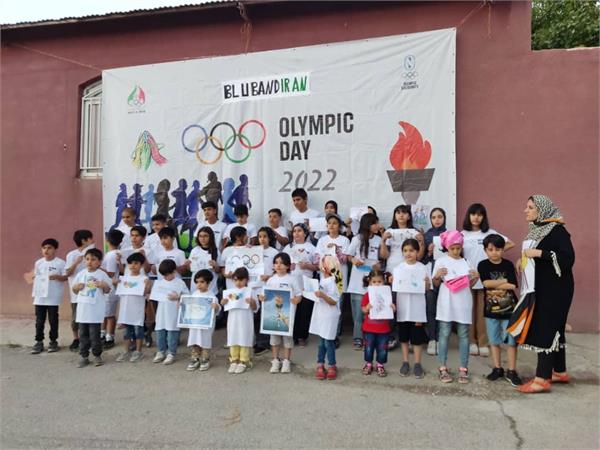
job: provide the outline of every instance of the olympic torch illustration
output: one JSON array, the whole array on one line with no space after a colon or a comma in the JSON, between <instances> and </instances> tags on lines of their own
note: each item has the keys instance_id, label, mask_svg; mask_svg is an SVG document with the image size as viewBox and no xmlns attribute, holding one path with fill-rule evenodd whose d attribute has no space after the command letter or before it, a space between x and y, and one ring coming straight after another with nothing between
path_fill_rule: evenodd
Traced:
<instances>
[{"instance_id":1,"label":"olympic torch illustration","mask_svg":"<svg viewBox=\"0 0 600 450\"><path fill-rule=\"evenodd\" d=\"M418 129L409 123L401 121L399 123L402 129L396 142L392 148L389 156L391 165L396 170L388 170L387 172L393 192L401 192L406 204L416 204L421 191L426 191L429 189L435 168L425 168L431 159L431 145L428 141L424 141Z\"/></svg>"}]
</instances>

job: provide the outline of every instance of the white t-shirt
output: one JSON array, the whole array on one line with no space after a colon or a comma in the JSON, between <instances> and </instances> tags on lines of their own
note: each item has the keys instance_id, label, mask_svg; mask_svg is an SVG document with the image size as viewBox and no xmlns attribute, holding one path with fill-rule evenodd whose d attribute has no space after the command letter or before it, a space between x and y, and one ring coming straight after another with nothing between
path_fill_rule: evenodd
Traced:
<instances>
[{"instance_id":1,"label":"white t-shirt","mask_svg":"<svg viewBox=\"0 0 600 450\"><path fill-rule=\"evenodd\" d=\"M211 228L214 234L215 240L217 247L219 247L224 236L224 232L228 225L218 220L213 224L208 223L205 219L202 220L198 220L198 226L197 231L201 228L206 226Z\"/></svg>"},{"instance_id":2,"label":"white t-shirt","mask_svg":"<svg viewBox=\"0 0 600 450\"><path fill-rule=\"evenodd\" d=\"M145 297L142 295L123 295L119 296L120 303L119 301L118 323L122 324L140 326L144 326L145 310ZM144 283L148 278L143 274L136 276L128 276L132 279Z\"/></svg>"},{"instance_id":3,"label":"white t-shirt","mask_svg":"<svg viewBox=\"0 0 600 450\"><path fill-rule=\"evenodd\" d=\"M97 288L93 286L93 282L97 280L104 282L111 286L112 280L105 272L99 269L92 272L86 269L78 273L73 284L83 283L86 287L79 292L76 297L76 301L78 304L76 318L76 323L87 323L98 324L102 323L105 317L105 309L108 296L101 288Z\"/></svg>"},{"instance_id":4,"label":"white t-shirt","mask_svg":"<svg viewBox=\"0 0 600 450\"><path fill-rule=\"evenodd\" d=\"M205 261L209 261L213 259L210 253L199 246L195 246L190 253L189 258L192 262L192 270L191 285L194 285L194 277L197 272L198 271L194 271L195 260L204 262L201 264L207 267L202 267L212 272L213 278L208 288L208 289L212 294L216 294L218 290L217 283L218 274L213 269L210 265L205 263ZM219 262L219 253L217 250L217 257L215 261Z\"/></svg>"},{"instance_id":5,"label":"white t-shirt","mask_svg":"<svg viewBox=\"0 0 600 450\"><path fill-rule=\"evenodd\" d=\"M225 268L228 258L236 254L236 250L239 249L245 248L245 246L229 246L224 248L221 254L220 253L220 258L218 262L220 267ZM234 283L232 278L226 278L226 289L230 289L234 288Z\"/></svg>"},{"instance_id":6,"label":"white t-shirt","mask_svg":"<svg viewBox=\"0 0 600 450\"><path fill-rule=\"evenodd\" d=\"M307 219L320 217L324 214L310 208L303 212L299 212L296 208L291 212L289 216L289 222L291 222L290 229L294 226L299 223L304 223L309 220Z\"/></svg>"},{"instance_id":7,"label":"white t-shirt","mask_svg":"<svg viewBox=\"0 0 600 450\"><path fill-rule=\"evenodd\" d=\"M250 347L254 345L254 314L260 307L260 302L256 301L256 309L252 310L251 308L245 309L234 308L228 311L227 324L227 345L230 346L236 345ZM243 298L250 298L252 295L252 290L247 288Z\"/></svg>"},{"instance_id":8,"label":"white t-shirt","mask_svg":"<svg viewBox=\"0 0 600 450\"><path fill-rule=\"evenodd\" d=\"M270 227L273 231L280 235L284 237L288 237L288 231L285 227L280 225L279 227L275 228ZM278 251L282 251L284 247L283 245L279 243L280 242L276 240L276 248Z\"/></svg>"},{"instance_id":9,"label":"white t-shirt","mask_svg":"<svg viewBox=\"0 0 600 450\"><path fill-rule=\"evenodd\" d=\"M316 255L316 248L310 242L306 242L302 244L295 243L287 245L283 251L289 255L293 265L295 265L294 269L291 273L296 279L299 286L303 286L303 276L313 278L313 272L314 271L300 268L300 263L308 263L315 264Z\"/></svg>"},{"instance_id":10,"label":"white t-shirt","mask_svg":"<svg viewBox=\"0 0 600 450\"><path fill-rule=\"evenodd\" d=\"M86 251L94 247L93 244L81 250L77 248L71 251L66 255L65 264L66 269L72 267L76 259L81 256L82 257L84 256ZM73 293L72 289L75 283L75 279L78 273L85 269L86 265L83 259L76 267L73 273L68 278L69 291L71 299L71 303L76 303L76 299L77 295Z\"/></svg>"},{"instance_id":11,"label":"white t-shirt","mask_svg":"<svg viewBox=\"0 0 600 450\"><path fill-rule=\"evenodd\" d=\"M349 244L350 246L350 240L345 236L339 235L335 239L326 234L319 239L316 247L316 251L319 262L325 255L332 255L337 257L337 253L333 247L328 247L328 245L332 243L339 247L342 254L347 255ZM348 281L348 263L340 263L342 275L343 289L346 292Z\"/></svg>"},{"instance_id":12,"label":"white t-shirt","mask_svg":"<svg viewBox=\"0 0 600 450\"><path fill-rule=\"evenodd\" d=\"M396 320L399 322L427 322L425 293L414 293L396 292ZM396 266L393 272L394 278L399 277L400 272L412 266L404 262L402 262ZM416 262L412 267L419 266L418 270L422 269L425 276L430 277L427 267L420 262Z\"/></svg>"},{"instance_id":13,"label":"white t-shirt","mask_svg":"<svg viewBox=\"0 0 600 450\"><path fill-rule=\"evenodd\" d=\"M364 276L368 275L374 264L378 263L379 259L379 249L381 242L381 236L375 235L369 239L367 257L362 253L361 249L362 235L358 235L354 236L347 250L348 256L362 260L365 263L361 266L357 266L353 264L347 290L347 292L357 294L363 294L367 292L367 290L363 285L363 280Z\"/></svg>"},{"instance_id":14,"label":"white t-shirt","mask_svg":"<svg viewBox=\"0 0 600 450\"><path fill-rule=\"evenodd\" d=\"M170 301L159 301L156 312L156 321L155 330L160 330L175 331L179 329L177 325L179 301ZM172 291L178 294L188 294L189 290L183 280L179 278L175 278L172 280L163 280L163 283L168 284Z\"/></svg>"},{"instance_id":15,"label":"white t-shirt","mask_svg":"<svg viewBox=\"0 0 600 450\"><path fill-rule=\"evenodd\" d=\"M398 228L396 229L390 228L385 231L390 232L393 236L386 241L386 245L388 245L390 249L390 253L386 263L387 271L391 273L397 265L404 261L404 258L402 252L402 245L405 240L411 238L415 238L419 233L419 231L413 228L406 228L402 229Z\"/></svg>"},{"instance_id":16,"label":"white t-shirt","mask_svg":"<svg viewBox=\"0 0 600 450\"><path fill-rule=\"evenodd\" d=\"M158 233L154 233L147 235L147 236L144 242L144 247L148 249L152 252L156 252L156 251L161 249L162 247Z\"/></svg>"},{"instance_id":17,"label":"white t-shirt","mask_svg":"<svg viewBox=\"0 0 600 450\"><path fill-rule=\"evenodd\" d=\"M64 292L64 282L56 280L48 280L48 295L45 297L37 297L33 296L33 305L39 305L57 306L61 303ZM34 265L34 273L36 277L43 274L52 275L65 275L65 261L56 257L49 261L44 258L37 260Z\"/></svg>"},{"instance_id":18,"label":"white t-shirt","mask_svg":"<svg viewBox=\"0 0 600 450\"><path fill-rule=\"evenodd\" d=\"M152 254L153 259L151 263L156 266L157 277L159 280L163 278L158 269L159 269L160 264L163 260L170 259L174 261L177 267L182 266L186 260L185 253L181 250L175 247L171 250L167 250L162 246L154 252ZM178 272L176 272L176 277L181 279L181 274Z\"/></svg>"},{"instance_id":19,"label":"white t-shirt","mask_svg":"<svg viewBox=\"0 0 600 450\"><path fill-rule=\"evenodd\" d=\"M222 239L231 239L230 236L231 230L236 227L241 226L247 230L248 240L257 236L257 230L256 226L252 223L240 224L236 222L228 225L223 232Z\"/></svg>"},{"instance_id":20,"label":"white t-shirt","mask_svg":"<svg viewBox=\"0 0 600 450\"><path fill-rule=\"evenodd\" d=\"M272 276L274 272L273 271L274 257L280 252L271 246L267 248L263 248L263 256L264 274L267 275Z\"/></svg>"},{"instance_id":21,"label":"white t-shirt","mask_svg":"<svg viewBox=\"0 0 600 450\"><path fill-rule=\"evenodd\" d=\"M340 296L334 277L330 277L321 279L319 283L319 290L323 292L337 302L334 306L327 303L322 299L315 303L310 323L309 333L317 335L324 339L331 340L335 339L337 334L337 329L340 312L339 302Z\"/></svg>"},{"instance_id":22,"label":"white t-shirt","mask_svg":"<svg viewBox=\"0 0 600 450\"><path fill-rule=\"evenodd\" d=\"M135 249L132 247L128 249L120 251L121 255L121 261L124 267L124 275L128 276L130 274L128 265L127 261L127 257L134 253L142 253L145 257L147 262L151 264L154 258L152 252L150 248L145 246L138 249ZM147 275L143 264L139 274L143 275ZM148 276L152 277L150 273Z\"/></svg>"},{"instance_id":23,"label":"white t-shirt","mask_svg":"<svg viewBox=\"0 0 600 450\"><path fill-rule=\"evenodd\" d=\"M500 234L508 243L509 239L507 237L502 235L493 229L490 228L487 232L477 231L467 231L465 230L461 231L464 240L463 251L464 256L467 261L472 267L477 268L479 263L487 258L483 244L484 238L491 234ZM479 279L472 289L483 289L483 285Z\"/></svg>"},{"instance_id":24,"label":"white t-shirt","mask_svg":"<svg viewBox=\"0 0 600 450\"><path fill-rule=\"evenodd\" d=\"M470 288L466 288L454 293L450 292L442 280L439 288L439 292L437 302L437 311L436 320L448 322L456 322L464 324L472 324L472 297ZM447 262L451 257L446 255L435 261L433 275L441 268L447 267ZM470 270L473 267L469 264Z\"/></svg>"},{"instance_id":25,"label":"white t-shirt","mask_svg":"<svg viewBox=\"0 0 600 450\"><path fill-rule=\"evenodd\" d=\"M120 231L124 234L123 239L120 246L122 249L126 249L131 247L131 243L130 234L132 227L129 226L124 223L121 223L116 229Z\"/></svg>"},{"instance_id":26,"label":"white t-shirt","mask_svg":"<svg viewBox=\"0 0 600 450\"><path fill-rule=\"evenodd\" d=\"M197 345L204 349L212 349L212 338L214 330L214 327L209 329L202 329L190 328L188 333L188 337L187 346ZM195 290L192 295L200 296L205 297L212 297L212 302L220 307L217 297L210 292L200 292L199 290Z\"/></svg>"}]
</instances>

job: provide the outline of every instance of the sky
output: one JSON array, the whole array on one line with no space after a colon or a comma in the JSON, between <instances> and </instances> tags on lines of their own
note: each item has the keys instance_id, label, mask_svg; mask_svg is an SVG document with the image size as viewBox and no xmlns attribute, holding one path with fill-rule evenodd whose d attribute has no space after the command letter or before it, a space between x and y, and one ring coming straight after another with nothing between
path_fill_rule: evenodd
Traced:
<instances>
[{"instance_id":1,"label":"sky","mask_svg":"<svg viewBox=\"0 0 600 450\"><path fill-rule=\"evenodd\" d=\"M54 20L69 17L80 17L90 15L130 11L136 9L142 9L193 4L209 3L216 0L199 1L195 0L178 1L174 0L0 0L0 24L7 24L44 20Z\"/></svg>"}]
</instances>

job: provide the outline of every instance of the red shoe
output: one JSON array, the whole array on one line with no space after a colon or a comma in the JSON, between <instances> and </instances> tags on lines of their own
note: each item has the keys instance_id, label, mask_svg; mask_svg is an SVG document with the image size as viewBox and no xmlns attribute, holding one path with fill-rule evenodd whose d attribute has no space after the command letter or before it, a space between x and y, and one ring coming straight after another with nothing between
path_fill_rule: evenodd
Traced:
<instances>
[{"instance_id":1,"label":"red shoe","mask_svg":"<svg viewBox=\"0 0 600 450\"><path fill-rule=\"evenodd\" d=\"M518 387L517 390L523 393L541 393L550 392L552 383L548 380L543 380L542 382L536 381L533 379L527 383ZM533 388L534 385L538 386L540 388Z\"/></svg>"},{"instance_id":2,"label":"red shoe","mask_svg":"<svg viewBox=\"0 0 600 450\"><path fill-rule=\"evenodd\" d=\"M557 373L553 371L552 374L552 380L551 378L552 383L561 383L565 384L570 382L571 378L570 377L567 373L562 374L562 375Z\"/></svg>"},{"instance_id":3,"label":"red shoe","mask_svg":"<svg viewBox=\"0 0 600 450\"><path fill-rule=\"evenodd\" d=\"M317 367L315 377L319 380L324 380L326 377L325 369L323 364L318 364Z\"/></svg>"},{"instance_id":4,"label":"red shoe","mask_svg":"<svg viewBox=\"0 0 600 450\"><path fill-rule=\"evenodd\" d=\"M327 379L330 380L335 380L337 377L337 369L335 365L334 366L330 366L327 371Z\"/></svg>"}]
</instances>

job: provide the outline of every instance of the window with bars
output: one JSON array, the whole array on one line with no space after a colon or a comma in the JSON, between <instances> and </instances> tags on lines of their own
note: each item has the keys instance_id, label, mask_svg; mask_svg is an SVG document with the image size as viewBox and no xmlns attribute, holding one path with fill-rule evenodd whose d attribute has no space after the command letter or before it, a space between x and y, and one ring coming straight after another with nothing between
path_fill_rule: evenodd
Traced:
<instances>
[{"instance_id":1,"label":"window with bars","mask_svg":"<svg viewBox=\"0 0 600 450\"><path fill-rule=\"evenodd\" d=\"M81 111L81 131L80 154L80 176L83 178L97 178L102 176L102 163L100 151L101 106L102 100L102 87L101 80L85 88L82 98Z\"/></svg>"}]
</instances>

